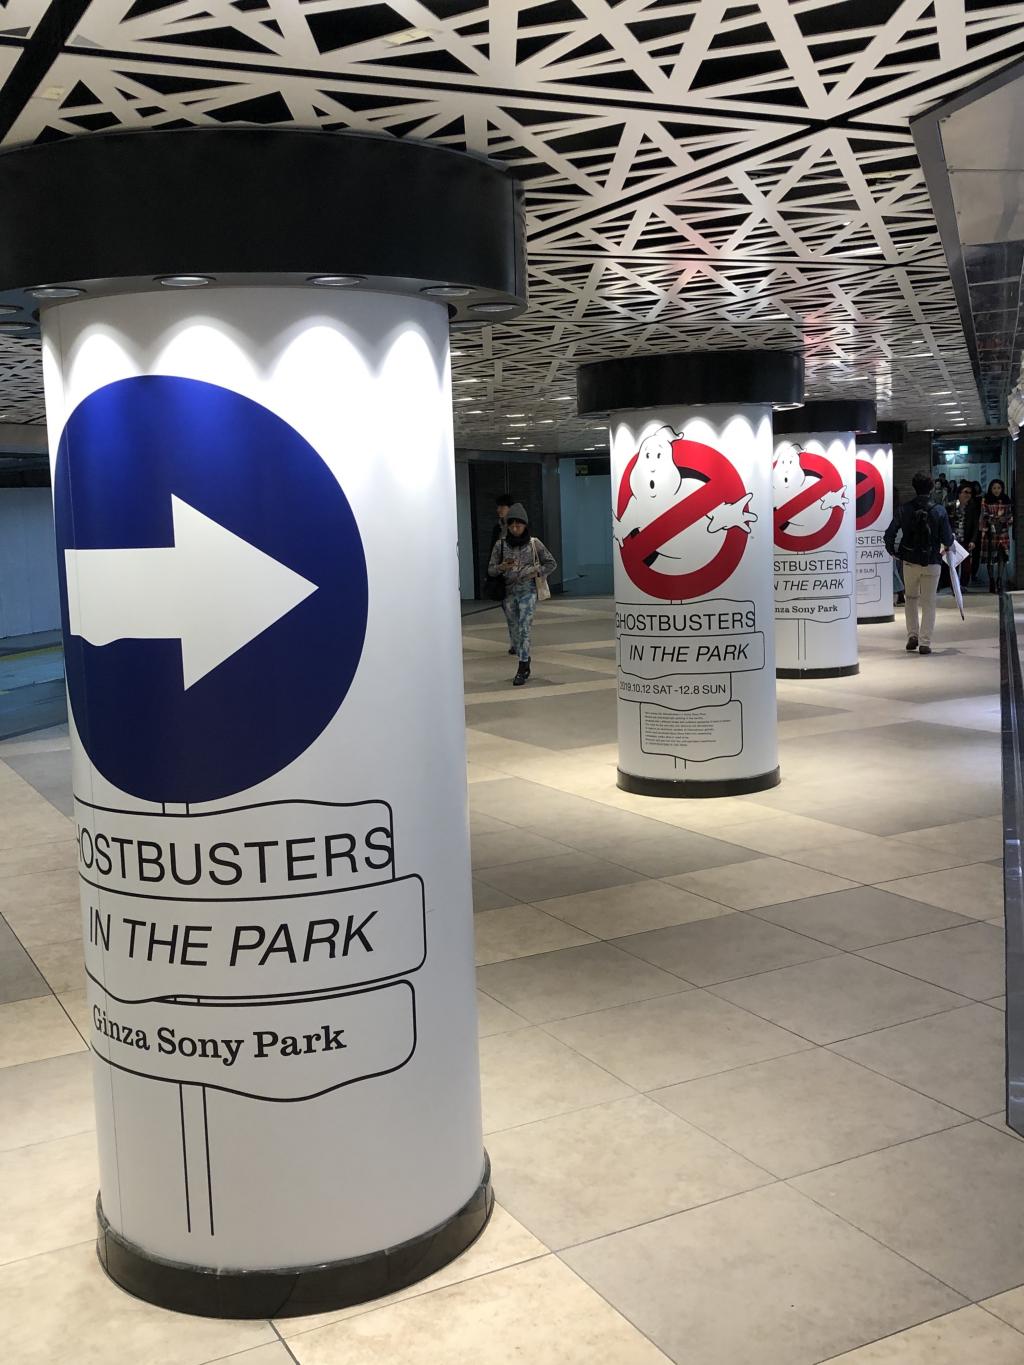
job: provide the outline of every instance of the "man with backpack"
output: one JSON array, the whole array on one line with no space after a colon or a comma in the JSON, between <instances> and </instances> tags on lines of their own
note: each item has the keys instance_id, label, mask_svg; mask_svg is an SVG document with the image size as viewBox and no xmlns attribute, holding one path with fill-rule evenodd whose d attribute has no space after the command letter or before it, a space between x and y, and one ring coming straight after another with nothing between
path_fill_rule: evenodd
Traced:
<instances>
[{"instance_id":1,"label":"man with backpack","mask_svg":"<svg viewBox=\"0 0 1024 1365\"><path fill-rule=\"evenodd\" d=\"M898 508L884 538L887 551L901 563L905 589L905 612L908 635L907 652L931 653L931 639L934 626L942 550L953 546L954 536L946 508L932 500L933 481L929 473L920 470L912 479L915 497Z\"/></svg>"}]
</instances>

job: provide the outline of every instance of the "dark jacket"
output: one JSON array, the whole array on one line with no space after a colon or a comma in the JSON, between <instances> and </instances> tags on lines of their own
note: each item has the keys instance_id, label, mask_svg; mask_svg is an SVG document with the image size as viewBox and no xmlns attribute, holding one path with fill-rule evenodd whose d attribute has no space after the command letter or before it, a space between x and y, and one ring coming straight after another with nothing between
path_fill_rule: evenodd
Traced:
<instances>
[{"instance_id":1,"label":"dark jacket","mask_svg":"<svg viewBox=\"0 0 1024 1365\"><path fill-rule=\"evenodd\" d=\"M957 538L965 549L973 545L977 546L980 539L979 525L981 509L981 501L973 495L964 510L962 533ZM957 513L957 504L947 509L951 526L955 524Z\"/></svg>"},{"instance_id":2,"label":"dark jacket","mask_svg":"<svg viewBox=\"0 0 1024 1365\"><path fill-rule=\"evenodd\" d=\"M887 551L896 558L904 559L896 542L897 535L901 532L904 538L911 533L918 511L927 510L931 534L928 564L941 564L941 550L952 545L954 538L948 515L944 507L934 503L929 495L918 495L899 508L884 536Z\"/></svg>"}]
</instances>

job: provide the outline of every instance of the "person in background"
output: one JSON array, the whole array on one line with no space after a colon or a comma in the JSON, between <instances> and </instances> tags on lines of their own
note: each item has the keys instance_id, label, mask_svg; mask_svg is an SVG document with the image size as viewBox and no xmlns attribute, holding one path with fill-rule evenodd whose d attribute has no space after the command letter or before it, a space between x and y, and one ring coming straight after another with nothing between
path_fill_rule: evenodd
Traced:
<instances>
[{"instance_id":1,"label":"person in background","mask_svg":"<svg viewBox=\"0 0 1024 1365\"><path fill-rule=\"evenodd\" d=\"M980 525L982 556L987 567L990 593L1002 593L1004 589L1005 568L1009 555L1009 535L1012 522L1012 507L1001 480L991 480L983 499L980 511Z\"/></svg>"},{"instance_id":2,"label":"person in background","mask_svg":"<svg viewBox=\"0 0 1024 1365\"><path fill-rule=\"evenodd\" d=\"M905 606L905 586L902 573L902 566L900 560L893 558L893 574L895 598L895 606ZM901 503L900 489L894 485L893 492L893 506L895 510Z\"/></svg>"},{"instance_id":3,"label":"person in background","mask_svg":"<svg viewBox=\"0 0 1024 1365\"><path fill-rule=\"evenodd\" d=\"M969 554L958 566L962 590L966 590L975 571L974 559L979 539L980 503L974 498L971 486L967 481L963 481L949 517L956 539Z\"/></svg>"},{"instance_id":4,"label":"person in background","mask_svg":"<svg viewBox=\"0 0 1024 1365\"><path fill-rule=\"evenodd\" d=\"M952 546L954 537L946 509L932 499L933 481L929 472L919 471L912 479L915 497L899 507L884 537L886 548L893 558L901 560L905 587L905 612L908 636L905 650L930 655L936 608L936 594L940 577L941 551Z\"/></svg>"},{"instance_id":5,"label":"person in background","mask_svg":"<svg viewBox=\"0 0 1024 1365\"><path fill-rule=\"evenodd\" d=\"M944 473L940 473L935 479L934 488L934 497L935 501L946 506L955 495L955 491L951 486Z\"/></svg>"},{"instance_id":6,"label":"person in background","mask_svg":"<svg viewBox=\"0 0 1024 1365\"><path fill-rule=\"evenodd\" d=\"M496 499L496 511L497 521L492 529L491 540L491 547L492 553L496 543L505 537L507 530L507 521L509 509L514 500L509 492L501 492ZM513 630L507 607L507 597L502 597L502 607L506 620L510 642L508 655L516 655L516 650L513 635Z\"/></svg>"},{"instance_id":7,"label":"person in background","mask_svg":"<svg viewBox=\"0 0 1024 1365\"><path fill-rule=\"evenodd\" d=\"M537 583L538 578L548 578L557 566L554 558L540 540L531 537L525 507L516 502L508 510L506 535L493 546L488 569L490 577L503 577L505 590L504 605L515 650L519 663L513 686L523 686L530 677L530 631L538 600Z\"/></svg>"}]
</instances>

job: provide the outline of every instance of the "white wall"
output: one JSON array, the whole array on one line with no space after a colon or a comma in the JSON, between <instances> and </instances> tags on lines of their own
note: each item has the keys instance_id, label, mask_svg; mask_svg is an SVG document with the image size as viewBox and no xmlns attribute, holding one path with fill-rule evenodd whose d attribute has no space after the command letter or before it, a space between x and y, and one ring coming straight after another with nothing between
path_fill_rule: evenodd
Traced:
<instances>
[{"instance_id":1,"label":"white wall","mask_svg":"<svg viewBox=\"0 0 1024 1365\"><path fill-rule=\"evenodd\" d=\"M60 625L56 559L51 494L48 488L0 488L0 638L56 630Z\"/></svg>"},{"instance_id":2,"label":"white wall","mask_svg":"<svg viewBox=\"0 0 1024 1365\"><path fill-rule=\"evenodd\" d=\"M612 544L610 478L607 474L576 477L574 456L559 461L562 523L563 577L566 593L570 595L603 595L612 593Z\"/></svg>"}]
</instances>

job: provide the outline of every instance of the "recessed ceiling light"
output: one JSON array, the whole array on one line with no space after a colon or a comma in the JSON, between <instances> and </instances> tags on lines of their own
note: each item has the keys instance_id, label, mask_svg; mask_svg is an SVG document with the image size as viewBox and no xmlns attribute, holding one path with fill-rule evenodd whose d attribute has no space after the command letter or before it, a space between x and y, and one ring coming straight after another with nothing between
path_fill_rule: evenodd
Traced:
<instances>
[{"instance_id":1,"label":"recessed ceiling light","mask_svg":"<svg viewBox=\"0 0 1024 1365\"><path fill-rule=\"evenodd\" d=\"M400 46L425 39L433 36L438 30L416 27L410 27L391 34L384 35L384 41L390 45Z\"/></svg>"},{"instance_id":2,"label":"recessed ceiling light","mask_svg":"<svg viewBox=\"0 0 1024 1365\"><path fill-rule=\"evenodd\" d=\"M458 298L468 296L472 291L469 287L450 284L439 285L426 287L419 292L432 297L445 298Z\"/></svg>"},{"instance_id":3,"label":"recessed ceiling light","mask_svg":"<svg viewBox=\"0 0 1024 1365\"><path fill-rule=\"evenodd\" d=\"M350 287L364 282L366 277L361 275L341 275L329 274L315 276L308 279L307 283L315 286L329 288L341 288Z\"/></svg>"},{"instance_id":4,"label":"recessed ceiling light","mask_svg":"<svg viewBox=\"0 0 1024 1365\"><path fill-rule=\"evenodd\" d=\"M13 334L26 332L30 330L30 324L22 322L2 322L0 325L0 332Z\"/></svg>"},{"instance_id":5,"label":"recessed ceiling light","mask_svg":"<svg viewBox=\"0 0 1024 1365\"><path fill-rule=\"evenodd\" d=\"M157 277L157 282L163 286L175 288L196 288L206 286L213 282L211 277L200 275L191 275L182 274Z\"/></svg>"},{"instance_id":6,"label":"recessed ceiling light","mask_svg":"<svg viewBox=\"0 0 1024 1365\"><path fill-rule=\"evenodd\" d=\"M486 315L500 315L512 311L515 305L510 303L486 302L477 304L470 305L470 311L474 313Z\"/></svg>"},{"instance_id":7,"label":"recessed ceiling light","mask_svg":"<svg viewBox=\"0 0 1024 1365\"><path fill-rule=\"evenodd\" d=\"M466 354L463 350L453 350L449 353L454 357L458 357L462 356Z\"/></svg>"},{"instance_id":8,"label":"recessed ceiling light","mask_svg":"<svg viewBox=\"0 0 1024 1365\"><path fill-rule=\"evenodd\" d=\"M573 401L573 395L556 395L556 401Z\"/></svg>"},{"instance_id":9,"label":"recessed ceiling light","mask_svg":"<svg viewBox=\"0 0 1024 1365\"><path fill-rule=\"evenodd\" d=\"M33 297L40 300L61 299L67 299L81 296L85 291L80 288L69 286L43 286L29 290Z\"/></svg>"},{"instance_id":10,"label":"recessed ceiling light","mask_svg":"<svg viewBox=\"0 0 1024 1365\"><path fill-rule=\"evenodd\" d=\"M19 309L13 305L0 305L0 316L7 316L15 314L19 312Z\"/></svg>"}]
</instances>

